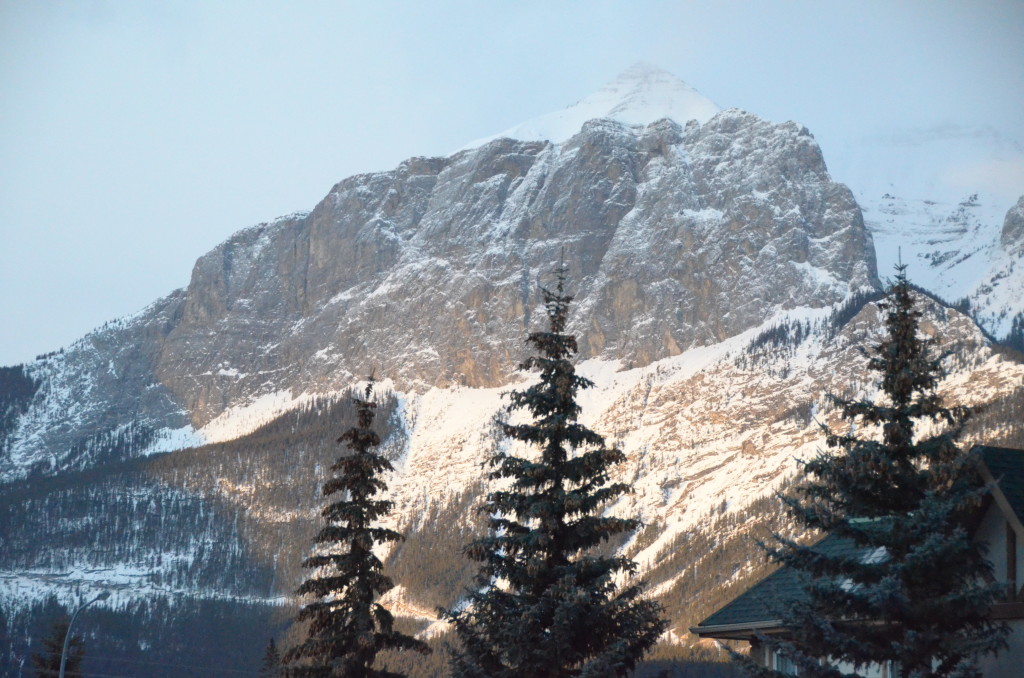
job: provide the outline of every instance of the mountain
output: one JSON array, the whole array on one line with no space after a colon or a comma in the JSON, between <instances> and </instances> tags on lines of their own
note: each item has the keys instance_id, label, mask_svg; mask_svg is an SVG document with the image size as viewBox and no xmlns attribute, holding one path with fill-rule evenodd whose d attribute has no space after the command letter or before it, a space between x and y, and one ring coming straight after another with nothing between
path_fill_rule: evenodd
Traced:
<instances>
[{"instance_id":1,"label":"mountain","mask_svg":"<svg viewBox=\"0 0 1024 678\"><path fill-rule=\"evenodd\" d=\"M991 128L946 124L923 129L896 129L844 141L829 149L830 175L852 189L876 246L877 269L887 275L901 257L912 266L917 283L949 300L968 304L976 320L994 336L1005 337L1020 309L1017 301L1024 292L1024 281L1016 265L1019 255L999 234L1004 217L1024 191L1024 146ZM591 119L606 118L633 125L648 124L662 118L705 123L721 110L717 105L669 73L649 64L638 63L594 94L565 109L543 115L463 147L474 148L493 139L544 140L562 144Z\"/></svg>"},{"instance_id":2,"label":"mountain","mask_svg":"<svg viewBox=\"0 0 1024 678\"><path fill-rule=\"evenodd\" d=\"M1024 146L990 128L947 124L927 129L899 130L851 141L834 149L829 161L834 176L851 186L875 242L880 272L891 271L899 256L910 265L917 283L953 302L961 302L993 336L1005 337L1021 307L1019 300L1024 294L1024 281L1016 263L1020 260L1019 237L1008 239L1002 235L1004 220L1024 191Z\"/></svg>"},{"instance_id":3,"label":"mountain","mask_svg":"<svg viewBox=\"0 0 1024 678\"><path fill-rule=\"evenodd\" d=\"M13 479L35 468L81 468L114 458L102 441L133 425L154 439L126 455L173 448L183 436L197 442L217 439L218 416L260 400L287 401L301 394L338 391L375 367L405 392L459 383L480 388L507 384L514 371L523 332L530 327L539 297L536 287L564 247L578 289L573 326L583 340L582 356L639 365L727 339L792 307L833 305L859 289L877 287L872 245L850 190L830 180L814 137L795 123L774 124L738 110L727 110L700 124L666 120L631 127L611 120L593 120L563 144L502 139L444 158L413 158L392 171L355 176L338 183L312 211L242 231L197 261L188 289L172 293L137 316L100 329L64 351L25 368L39 389L15 425L8 427L0 474Z\"/></svg>"},{"instance_id":4,"label":"mountain","mask_svg":"<svg viewBox=\"0 0 1024 678\"><path fill-rule=\"evenodd\" d=\"M617 473L636 490L612 510L642 517L646 528L613 547L636 558L674 622L669 640L687 643L686 626L765 569L753 541L767 530L791 530L770 497L795 474L794 458L812 454L822 444L818 422L836 418L825 393L870 394L874 389L861 349L879 335L878 280L875 241L897 233L865 219L853 191L832 179L814 136L798 123L774 123L737 109L720 110L683 83L652 67L638 66L564 112L544 116L442 158L412 158L390 171L348 177L311 210L240 231L197 261L189 284L134 315L99 328L64 350L0 372L0 531L7 541L0 560L1 647L14 657L46 611L103 587L116 591L103 609L100 658L164 662L163 675L189 675L174 649L186 646L213 667L258 634L285 633L294 589L318 519L318 486L351 414L346 391L374 370L388 387L378 421L396 472L389 480L394 524L409 540L383 555L399 585L387 601L411 629L439 639L435 608L456 603L471 571L458 549L480 526L473 508L486 488L480 466L499 440L493 422L509 386L531 378L515 369L525 354L524 336L544 320L539 291L564 251L574 295L570 328L581 340L580 370L598 385L581 399L587 423L621 446L630 460ZM1009 314L1022 312L1018 273L1024 206L1019 202L997 225L998 247L1013 272L957 310L922 292L927 332L941 340L950 374L942 390L961 402L988 405L969 435L993 444L1024 443L1024 364L993 343L969 312L1006 302ZM236 606L242 623L216 626Z\"/></svg>"}]
</instances>

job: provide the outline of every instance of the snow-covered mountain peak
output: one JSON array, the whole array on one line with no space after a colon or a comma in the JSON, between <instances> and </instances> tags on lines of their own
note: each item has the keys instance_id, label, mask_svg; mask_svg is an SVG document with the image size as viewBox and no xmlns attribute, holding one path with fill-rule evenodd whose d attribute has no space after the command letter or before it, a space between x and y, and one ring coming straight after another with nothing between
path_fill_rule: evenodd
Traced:
<instances>
[{"instance_id":1,"label":"snow-covered mountain peak","mask_svg":"<svg viewBox=\"0 0 1024 678\"><path fill-rule=\"evenodd\" d=\"M492 136L476 140L466 145L462 150L478 147L497 138L511 138L524 141L545 140L560 143L575 135L589 119L606 118L630 125L645 125L664 118L670 118L682 124L694 119L703 124L720 110L716 104L672 74L658 67L644 63L637 63L627 69L599 90L566 108L531 119Z\"/></svg>"},{"instance_id":2,"label":"snow-covered mountain peak","mask_svg":"<svg viewBox=\"0 0 1024 678\"><path fill-rule=\"evenodd\" d=\"M647 124L666 117L681 123L694 119L704 123L719 111L719 107L709 99L669 72L646 63L637 63L627 69L596 93L582 100L572 107L582 109L586 107L608 108L604 116L628 124Z\"/></svg>"}]
</instances>

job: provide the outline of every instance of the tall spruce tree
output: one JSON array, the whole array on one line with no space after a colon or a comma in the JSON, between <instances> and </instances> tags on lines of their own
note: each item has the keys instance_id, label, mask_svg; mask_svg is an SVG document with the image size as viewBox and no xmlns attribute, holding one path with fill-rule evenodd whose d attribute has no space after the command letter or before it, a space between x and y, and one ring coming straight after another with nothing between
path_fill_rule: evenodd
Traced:
<instances>
[{"instance_id":1,"label":"tall spruce tree","mask_svg":"<svg viewBox=\"0 0 1024 678\"><path fill-rule=\"evenodd\" d=\"M522 370L540 369L540 381L527 389L510 392L509 414L522 410L533 419L528 423L501 423L505 437L539 448L539 456L523 457L502 450L492 456L490 479L508 482L507 488L491 492L481 509L489 516L489 535L466 546L467 556L480 563L477 592L471 594L463 610L442 612L454 627L460 647L453 650L452 675L467 678L544 678L626 676L667 627L658 604L642 597L642 585L634 583L616 592L615 576L634 574L636 563L624 557L597 555L593 549L612 537L638 528L638 520L602 516L603 507L630 489L623 483L610 483L610 470L626 458L620 450L606 446L604 438L578 422L577 392L594 384L576 373L571 358L578 352L575 336L565 334L570 297L564 292L566 269L560 265L556 291L543 290L549 324L548 330L529 334L528 341L538 352L521 365Z\"/></svg>"},{"instance_id":2,"label":"tall spruce tree","mask_svg":"<svg viewBox=\"0 0 1024 678\"><path fill-rule=\"evenodd\" d=\"M257 678L280 678L281 674L281 657L273 637L271 637L265 650L259 673Z\"/></svg>"},{"instance_id":3,"label":"tall spruce tree","mask_svg":"<svg viewBox=\"0 0 1024 678\"><path fill-rule=\"evenodd\" d=\"M825 428L827 449L803 465L806 476L795 497L785 500L793 516L806 527L827 533L834 547L808 547L781 538L768 551L772 559L801 574L802 594L780 608L783 623L790 631L786 639L765 636L762 640L804 676L850 677L870 666L886 667L903 678L977 677L976 658L1001 649L1008 629L988 617L999 589L985 580L992 572L981 546L970 539L969 522L985 490L971 459L956 443L970 412L963 406L946 406L935 390L944 374L932 340L919 336L920 311L916 307L905 267L900 265L882 303L886 333L869 358L868 368L880 375L880 395L875 401L831 398L849 424L846 434ZM747 660L748 671L760 677L781 674Z\"/></svg>"},{"instance_id":4,"label":"tall spruce tree","mask_svg":"<svg viewBox=\"0 0 1024 678\"><path fill-rule=\"evenodd\" d=\"M373 551L374 545L401 540L402 536L396 531L378 526L377 521L392 509L393 502L373 498L387 487L380 474L392 470L390 462L374 450L381 440L372 428L376 405L372 399L373 383L372 376L362 398L354 397L358 422L337 440L346 443L350 453L340 457L330 468L339 474L323 484L324 496L340 494L341 498L325 507L322 513L328 524L318 533L315 542L321 546L320 552L304 560L303 565L316 571L296 592L318 599L304 606L296 618L300 622L308 622L308 638L285 653L283 660L287 665L283 672L289 678L400 678L401 674L373 668L378 652L391 649L408 649L426 653L430 649L419 640L394 630L394 616L376 601L380 595L393 588L393 581L382 572L382 563Z\"/></svg>"},{"instance_id":5,"label":"tall spruce tree","mask_svg":"<svg viewBox=\"0 0 1024 678\"><path fill-rule=\"evenodd\" d=\"M70 622L68 617L64 616L56 621L52 626L50 634L41 639L41 649L30 657L34 671L34 675L38 678L58 678L60 669L64 644ZM67 658L65 664L65 678L81 678L80 667L85 655L83 638L76 634L71 636L68 642Z\"/></svg>"}]
</instances>

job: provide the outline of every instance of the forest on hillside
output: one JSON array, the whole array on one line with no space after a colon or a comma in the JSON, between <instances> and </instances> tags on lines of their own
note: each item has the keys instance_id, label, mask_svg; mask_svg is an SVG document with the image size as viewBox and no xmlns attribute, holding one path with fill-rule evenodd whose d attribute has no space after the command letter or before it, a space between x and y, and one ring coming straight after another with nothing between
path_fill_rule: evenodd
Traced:
<instances>
[{"instance_id":1,"label":"forest on hillside","mask_svg":"<svg viewBox=\"0 0 1024 678\"><path fill-rule=\"evenodd\" d=\"M313 400L299 410L287 412L237 440L97 466L54 476L35 475L0 487L0 534L5 534L2 569L66 572L83 567L99 570L131 564L140 574L131 583L147 593L115 608L95 610L96 626L88 638L91 669L119 676L115 661L149 661L169 667L147 675L183 675L170 668L185 646L202 666L256 671L264 642L274 636L284 645L295 639L294 606L277 599L293 592L304 575L299 561L309 550L323 503L319 489L327 475L326 466L340 453L336 438L355 418L350 394ZM737 511L710 506L697 527L678 534L658 552L644 578L657 592L674 634L685 639L688 628L772 570L758 543L774 532L803 541L816 537L796 526L773 497L764 497ZM483 517L475 512L487 488L482 482L432 502L425 513L395 527L407 536L385 558L386 571L402 586L409 603L428 611L454 606L472 584L475 567L462 553L462 546L483 531ZM973 417L964 436L967 441L1024 448L1024 388L1023 384L1002 395ZM3 612L0 665L20 667L41 634L61 609L54 599ZM731 675L722 653L703 647L658 646L638 675ZM734 361L751 372L767 367L770 355L795 349L811 332L806 324L786 323L759 334ZM376 424L385 456L397 460L407 443L394 393L379 394ZM444 634L428 639L436 651L429 659L383 655L384 663L417 678L438 675L449 639ZM655 522L605 546L609 553L628 543L623 555L634 558L665 529ZM865 296L834 312L829 332L837 332L873 297ZM811 403L795 403L781 415L808 424ZM118 446L135 446L137 436L126 435L106 441L112 459L119 456ZM1022 356L1011 347L995 347L1007 360L1021 362ZM411 633L423 629L423 619L400 621ZM14 373L8 376L30 391L33 386ZM972 356L953 354L949 359L970 364Z\"/></svg>"}]
</instances>

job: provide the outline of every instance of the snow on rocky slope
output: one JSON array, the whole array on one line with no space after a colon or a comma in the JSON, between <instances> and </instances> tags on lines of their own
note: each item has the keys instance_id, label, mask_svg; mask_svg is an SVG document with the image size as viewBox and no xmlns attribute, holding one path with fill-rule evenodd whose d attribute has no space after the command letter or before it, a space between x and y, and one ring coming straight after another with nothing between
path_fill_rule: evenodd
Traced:
<instances>
[{"instance_id":1,"label":"snow on rocky slope","mask_svg":"<svg viewBox=\"0 0 1024 678\"><path fill-rule=\"evenodd\" d=\"M339 183L312 211L242 231L197 261L190 284L128 321L99 329L60 354L26 367L41 385L7 437L0 475L17 478L32 469L83 467L118 455L102 442L128 425L174 439L204 426L226 411L286 391L296 394L338 391L374 367L404 390L417 391L455 383L488 388L508 383L521 333L534 322L539 283L564 251L578 290L574 330L581 336L582 356L638 366L737 335L788 308L830 306L858 290L877 286L871 241L849 189L830 180L817 144L807 130L793 123L774 124L733 108L683 126L666 118L637 127L606 119L589 121L564 143L500 139L446 158L413 158L392 171L351 177ZM684 86L655 87L644 70L637 86L648 98L660 91L670 102L690 91ZM120 453L130 457L149 448L138 444ZM627 104L636 97L619 81Z\"/></svg>"},{"instance_id":2,"label":"snow on rocky slope","mask_svg":"<svg viewBox=\"0 0 1024 678\"><path fill-rule=\"evenodd\" d=\"M825 394L872 394L876 390L861 350L881 338L880 316L875 305L871 303L840 329L830 319L832 309L795 309L714 346L697 348L640 368L621 370L621 363L593 360L582 362L578 370L598 385L581 397L585 420L626 451L629 461L618 473L635 491L622 501L622 512L673 526L646 553L650 557L679 530L698 528L708 509L726 502L735 510L770 492L797 470L794 459L810 457L824 445L818 423L839 424ZM488 422L501 411L500 389L485 390L458 388L413 396L407 405L411 421L408 452L391 486L401 513L415 511L424 493L435 498L461 491L479 479L479 470L494 443ZM924 334L938 337L940 349L951 352L945 363L951 375L942 391L957 402L974 405L990 403L1024 384L1024 366L995 353L970 318L921 297L927 311Z\"/></svg>"},{"instance_id":3,"label":"snow on rocky slope","mask_svg":"<svg viewBox=\"0 0 1024 678\"><path fill-rule=\"evenodd\" d=\"M993 336L1005 337L1014 316L1021 312L1024 295L1024 274L1020 270L1024 237L1017 231L1004 229L1004 222L1012 218L1009 212L1024 194L1024 145L991 129L948 125L927 129L884 134L828 149L828 163L834 177L851 186L875 241L879 272L889 274L900 256L909 265L913 281L952 302L967 299L973 314Z\"/></svg>"},{"instance_id":4,"label":"snow on rocky slope","mask_svg":"<svg viewBox=\"0 0 1024 678\"><path fill-rule=\"evenodd\" d=\"M861 349L881 337L880 315L870 302L845 323L832 307L790 309L728 340L627 370L619 361L592 359L580 363L579 371L597 383L580 397L585 420L626 452L627 461L615 474L634 488L611 510L636 517L657 528L626 543L660 596L673 596L682 572L658 569L667 559L686 557L702 576L712 577L695 553L684 557L675 552L695 534L705 534L712 515L735 512L777 490L797 473L796 459L811 457L823 444L819 423L840 424L825 394L872 394L876 390ZM112 588L122 597L191 594L280 604L292 589L303 546L294 553L274 549L278 526L291 523L303 534L316 519L315 481L308 477L302 505L276 489L285 478L267 479L257 469L255 476L222 476L220 480L174 481L152 470L146 474L170 485L168 490L133 491L134 502L209 501L220 507L215 513L236 517L218 539L231 555L223 572L211 574L211 567L196 569L210 527L190 546L187 533L180 536L182 544L163 553L122 560L115 554L92 555L78 565L72 552L54 567L2 568L0 598L10 604L52 596L71 601L79 591ZM478 388L454 385L417 392L395 392L397 407L392 420L400 447L394 458L395 472L388 480L395 508L388 521L411 537L426 528L422 520L432 507L474 503L487 486L481 484L486 459L502 441L495 435L494 418L502 413L504 387ZM957 403L1003 406L1007 398L1020 400L1024 385L1024 365L997 353L970 318L923 298L925 334L938 337L950 375L941 390ZM301 406L305 399L287 400L265 400L240 417L250 422ZM430 611L432 603L414 583L405 582L399 608ZM1022 434L1019 423L1005 430L996 425L972 432L973 439L997 443L1001 436ZM86 511L98 530L115 519L98 507ZM692 612L686 607L672 623L683 638ZM179 582L185 571L204 579L191 590ZM259 574L245 575L245 557L253 558ZM468 510L454 519L468 527L474 522ZM454 550L440 557L456 563L461 556ZM534 377L521 373L514 378L519 385ZM284 442L278 455L296 454ZM266 569L272 559L274 572L270 585ZM274 558L253 556L269 549ZM734 562L739 577L749 573ZM297 561L286 567L278 558Z\"/></svg>"},{"instance_id":5,"label":"snow on rocky slope","mask_svg":"<svg viewBox=\"0 0 1024 678\"><path fill-rule=\"evenodd\" d=\"M887 273L899 242L914 280L950 300L965 296L992 332L1023 307L1024 201L1002 205L993 191L931 197L934 183L903 191L869 183L853 189L869 210L867 228L852 192L832 179L812 134L796 123L775 124L736 109L721 110L675 78L649 67L635 67L592 97L443 158L412 158L393 170L340 181L314 209L242 231L198 260L189 286L13 374L23 387L0 414L0 472L10 496L38 497L49 481L73 508L39 530L88 540L89 525L115 533L125 517L165 503L202 518L201 530L179 525L174 549L68 550L59 562L27 542L17 563L0 561L0 597L5 605L54 593L67 602L89 586L114 585L126 596L167 592L194 575L196 595L275 601L293 589L298 554L281 552L316 517L315 477L304 478L310 489L285 491L290 476L269 477L254 459L305 459L286 435L259 456L230 449L227 464L212 472L186 447L229 440L347 389L375 368L395 391L393 524L429 543L426 514L441 507L450 523L472 527L469 508L481 489L482 463L499 440L493 434L502 392L530 377L516 371L526 333L544 322L538 292L564 248L575 296L570 328L581 340L581 371L598 385L581 397L587 421L628 453L620 477L636 489L613 508L652 527L627 544L665 601L681 594L681 575L719 567L673 551L688 538L704 537L710 514L736 513L779 487L822 443L818 422L837 423L824 395L873 392L860 349L879 335L878 312L871 303L843 323L843 301L879 287L875 259ZM994 412L1019 412L1024 394L1024 367L997 351L968 316L929 301L926 328L951 349L944 391L959 402L992 403ZM988 442L1019 439L1019 418L998 415L975 433ZM422 589L404 585L400 604L417 613L432 609ZM132 461L162 449L174 472L158 471ZM673 622L681 636L693 610L675 605ZM880 175L839 162L850 181ZM731 563L726 581L751 574L742 563ZM119 489L128 467L132 491Z\"/></svg>"}]
</instances>

